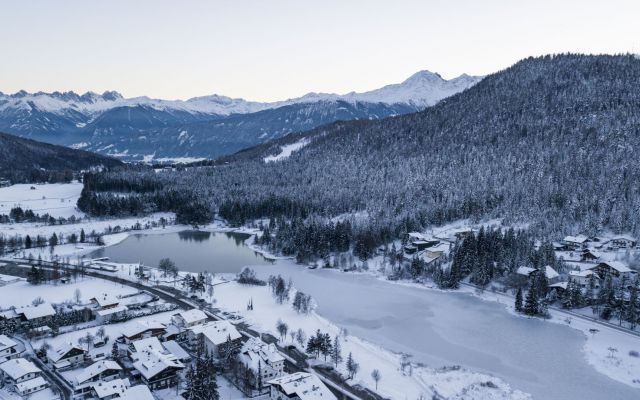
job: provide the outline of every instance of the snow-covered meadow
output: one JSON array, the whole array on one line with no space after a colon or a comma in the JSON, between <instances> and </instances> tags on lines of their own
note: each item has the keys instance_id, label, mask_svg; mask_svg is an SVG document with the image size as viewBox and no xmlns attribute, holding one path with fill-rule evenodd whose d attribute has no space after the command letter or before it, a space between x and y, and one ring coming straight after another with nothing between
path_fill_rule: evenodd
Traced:
<instances>
[{"instance_id":1,"label":"snow-covered meadow","mask_svg":"<svg viewBox=\"0 0 640 400\"><path fill-rule=\"evenodd\" d=\"M66 184L18 184L7 187L0 188L0 214L8 214L11 208L19 206L25 209L30 209L37 214L43 214L47 213L55 218L61 217L68 218L72 216L81 217L85 215L75 207L84 184L77 182Z\"/></svg>"}]
</instances>

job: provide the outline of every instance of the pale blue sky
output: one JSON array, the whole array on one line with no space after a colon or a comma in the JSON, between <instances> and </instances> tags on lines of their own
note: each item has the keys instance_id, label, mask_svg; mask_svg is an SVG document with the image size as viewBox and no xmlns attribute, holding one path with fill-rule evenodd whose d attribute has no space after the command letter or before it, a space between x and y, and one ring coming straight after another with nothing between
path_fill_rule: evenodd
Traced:
<instances>
[{"instance_id":1,"label":"pale blue sky","mask_svg":"<svg viewBox=\"0 0 640 400\"><path fill-rule=\"evenodd\" d=\"M556 0L518 1L514 0L384 1L322 0L259 1L69 0L0 1L0 91L11 93L21 89L32 91L74 90L78 92L118 90L128 97L143 95L172 99L216 93L262 101L295 97L310 91L335 92L362 91L401 81L418 70L427 69L451 78L464 72L479 75L502 69L527 56L569 51L589 53L640 52L640 0Z\"/></svg>"}]
</instances>

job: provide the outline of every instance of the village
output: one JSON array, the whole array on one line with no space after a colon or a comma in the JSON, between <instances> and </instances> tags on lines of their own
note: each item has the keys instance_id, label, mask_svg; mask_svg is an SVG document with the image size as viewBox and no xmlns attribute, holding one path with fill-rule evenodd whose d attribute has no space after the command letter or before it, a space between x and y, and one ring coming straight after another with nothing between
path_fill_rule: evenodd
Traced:
<instances>
[{"instance_id":1,"label":"village","mask_svg":"<svg viewBox=\"0 0 640 400\"><path fill-rule=\"evenodd\" d=\"M557 305L569 309L576 309L586 315L596 314L598 307L594 307L593 312L586 310L588 305L597 305L601 293L608 289L612 291L611 296L626 312L636 312L638 280L637 240L629 235L612 235L605 237L592 237L580 234L565 236L561 241L552 242L553 250L556 259L555 268L551 265L529 266L519 266L513 270L512 274L505 273L505 277L492 280L486 289L513 294L526 290L537 277L543 277L547 306ZM478 233L478 229L466 226L439 230L431 234L416 232L408 233L403 241L402 255L406 263L418 260L426 267L441 267L451 262L451 252L456 244L465 238ZM635 330L637 314L633 314L627 326L630 330ZM622 327L625 317L619 311L617 315ZM607 321L612 318L613 314L606 314L602 318ZM576 292L581 301L575 302ZM467 278L462 284L471 284ZM385 249L380 248L379 252L384 253ZM537 242L535 246L539 248L541 244ZM564 298L570 298L565 303Z\"/></svg>"},{"instance_id":2,"label":"village","mask_svg":"<svg viewBox=\"0 0 640 400\"><path fill-rule=\"evenodd\" d=\"M208 307L203 307L204 300L192 294L175 292L159 297L160 289L134 289L120 284L120 288L85 297L76 288L74 300L57 303L47 301L41 297L24 306L4 308L0 313L0 370L1 383L0 398L58 399L127 399L144 400L173 398L190 389L189 376L200 360L210 357L218 377L221 398L316 399L337 399L343 389L334 384L333 392L327 387L326 380L300 366L299 362L282 352L277 339L268 336L264 342L261 335L236 325ZM16 276L0 275L3 294L15 287L15 293L21 292L20 288L31 284ZM55 283L57 291L63 291L73 278L71 272L62 274ZM104 270L105 262L97 259L91 266L94 271ZM84 286L104 289L104 284L93 279ZM11 265L5 260L0 266L29 271L25 266ZM49 292L45 288L52 283L42 285L43 296ZM196 373L215 374L213 369Z\"/></svg>"}]
</instances>

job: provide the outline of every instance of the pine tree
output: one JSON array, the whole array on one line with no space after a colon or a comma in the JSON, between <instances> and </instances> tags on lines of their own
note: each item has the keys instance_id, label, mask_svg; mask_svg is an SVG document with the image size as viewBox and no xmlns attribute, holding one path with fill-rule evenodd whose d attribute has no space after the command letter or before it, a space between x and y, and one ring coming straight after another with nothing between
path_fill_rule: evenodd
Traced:
<instances>
[{"instance_id":1,"label":"pine tree","mask_svg":"<svg viewBox=\"0 0 640 400\"><path fill-rule=\"evenodd\" d=\"M341 347L340 341L338 336L337 335L334 337L333 346L331 352L331 357L332 361L335 365L336 369L341 362L342 362Z\"/></svg>"},{"instance_id":2,"label":"pine tree","mask_svg":"<svg viewBox=\"0 0 640 400\"><path fill-rule=\"evenodd\" d=\"M353 379L354 377L357 373L359 369L359 364L355 361L351 352L350 352L347 359L346 364L347 370L349 375L349 379Z\"/></svg>"},{"instance_id":3,"label":"pine tree","mask_svg":"<svg viewBox=\"0 0 640 400\"><path fill-rule=\"evenodd\" d=\"M535 288L535 284L531 283L525 300L524 311L525 314L533 316L538 314L538 297Z\"/></svg>"},{"instance_id":4,"label":"pine tree","mask_svg":"<svg viewBox=\"0 0 640 400\"><path fill-rule=\"evenodd\" d=\"M523 310L523 300L522 289L520 288L518 288L515 299L515 310L518 312L522 312Z\"/></svg>"}]
</instances>

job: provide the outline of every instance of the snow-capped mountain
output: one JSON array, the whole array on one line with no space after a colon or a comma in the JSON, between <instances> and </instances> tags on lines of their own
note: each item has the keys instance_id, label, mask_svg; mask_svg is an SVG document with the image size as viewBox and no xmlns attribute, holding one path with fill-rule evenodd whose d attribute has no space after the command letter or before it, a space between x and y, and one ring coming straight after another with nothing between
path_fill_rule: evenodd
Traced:
<instances>
[{"instance_id":1,"label":"snow-capped mountain","mask_svg":"<svg viewBox=\"0 0 640 400\"><path fill-rule=\"evenodd\" d=\"M362 93L333 94L310 93L298 98L274 102L256 102L216 95L197 97L186 100L165 100L146 97L124 98L119 92L109 91L100 94L89 92L80 95L74 92L32 93L21 91L14 94L0 93L0 131L63 145L84 148L108 154L126 155L130 160L151 155L177 157L187 156L214 157L258 144L297 131L301 131L338 120L359 119L377 119L421 110L478 82L482 78L463 75L450 81L428 71L420 71L401 83Z\"/></svg>"}]
</instances>

